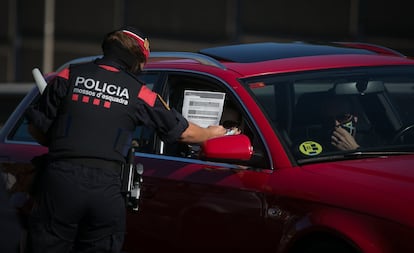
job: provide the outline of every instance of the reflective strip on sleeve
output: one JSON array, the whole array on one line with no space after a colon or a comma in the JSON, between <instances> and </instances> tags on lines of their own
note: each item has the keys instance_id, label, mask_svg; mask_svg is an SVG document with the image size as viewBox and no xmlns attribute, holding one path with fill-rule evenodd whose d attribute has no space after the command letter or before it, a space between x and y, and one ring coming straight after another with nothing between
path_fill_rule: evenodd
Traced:
<instances>
[{"instance_id":1,"label":"reflective strip on sleeve","mask_svg":"<svg viewBox=\"0 0 414 253\"><path fill-rule=\"evenodd\" d=\"M57 74L57 76L67 80L69 79L69 70L70 69L66 68L64 69Z\"/></svg>"},{"instance_id":2,"label":"reflective strip on sleeve","mask_svg":"<svg viewBox=\"0 0 414 253\"><path fill-rule=\"evenodd\" d=\"M113 72L120 72L120 70L114 67L106 65L100 65L98 66L106 70Z\"/></svg>"},{"instance_id":3,"label":"reflective strip on sleeve","mask_svg":"<svg viewBox=\"0 0 414 253\"><path fill-rule=\"evenodd\" d=\"M157 94L144 85L143 85L140 90L137 97L142 100L146 103L152 107L155 105L156 97L157 99Z\"/></svg>"}]
</instances>

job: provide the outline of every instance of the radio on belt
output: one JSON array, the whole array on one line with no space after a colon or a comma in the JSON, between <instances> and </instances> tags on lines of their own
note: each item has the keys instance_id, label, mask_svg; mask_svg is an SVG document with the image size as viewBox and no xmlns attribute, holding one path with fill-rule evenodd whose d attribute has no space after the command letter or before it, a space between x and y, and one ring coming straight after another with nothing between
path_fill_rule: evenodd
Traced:
<instances>
[{"instance_id":1,"label":"radio on belt","mask_svg":"<svg viewBox=\"0 0 414 253\"><path fill-rule=\"evenodd\" d=\"M138 205L140 194L140 188L143 181L142 177L143 171L143 165L139 163L135 164L135 148L131 147L128 152L126 164L123 166L121 175L122 181L122 186L121 190L124 195L125 193L126 201L126 205L136 211L138 211Z\"/></svg>"}]
</instances>

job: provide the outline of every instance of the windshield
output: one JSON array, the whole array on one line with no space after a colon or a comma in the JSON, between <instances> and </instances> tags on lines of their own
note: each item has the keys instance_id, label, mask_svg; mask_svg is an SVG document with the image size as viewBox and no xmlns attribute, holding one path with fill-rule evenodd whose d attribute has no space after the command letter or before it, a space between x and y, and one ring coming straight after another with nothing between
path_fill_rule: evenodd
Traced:
<instances>
[{"instance_id":1,"label":"windshield","mask_svg":"<svg viewBox=\"0 0 414 253\"><path fill-rule=\"evenodd\" d=\"M358 68L339 70L319 71L267 76L246 80L247 86L284 142L296 160L304 161L311 159L329 158L342 153L359 152L367 152L414 151L414 67L408 66L395 66L391 67Z\"/></svg>"}]
</instances>

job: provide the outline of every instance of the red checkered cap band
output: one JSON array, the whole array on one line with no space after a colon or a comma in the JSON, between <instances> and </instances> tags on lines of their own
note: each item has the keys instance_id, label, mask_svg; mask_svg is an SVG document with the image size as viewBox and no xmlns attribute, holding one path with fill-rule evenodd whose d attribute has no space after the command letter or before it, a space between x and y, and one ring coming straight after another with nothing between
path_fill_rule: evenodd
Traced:
<instances>
[{"instance_id":1,"label":"red checkered cap band","mask_svg":"<svg viewBox=\"0 0 414 253\"><path fill-rule=\"evenodd\" d=\"M145 47L144 42L145 44L145 39L144 39L138 35L130 31L126 30L122 30L122 32L136 40L138 44L142 50L143 53L146 59L148 59L150 53L148 49Z\"/></svg>"}]
</instances>

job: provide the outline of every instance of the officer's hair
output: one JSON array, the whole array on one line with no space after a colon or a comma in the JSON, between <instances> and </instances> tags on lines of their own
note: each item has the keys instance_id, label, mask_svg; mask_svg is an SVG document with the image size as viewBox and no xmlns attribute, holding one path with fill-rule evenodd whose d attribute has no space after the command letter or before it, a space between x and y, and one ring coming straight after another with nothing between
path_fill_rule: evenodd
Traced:
<instances>
[{"instance_id":1,"label":"officer's hair","mask_svg":"<svg viewBox=\"0 0 414 253\"><path fill-rule=\"evenodd\" d=\"M135 40L121 31L116 31L111 33L106 36L105 41L109 42L112 41L116 41L120 42L123 47L132 55L136 58L136 62L135 60L131 65L131 67L130 71L135 72L140 71L140 64L146 62L146 59L140 47Z\"/></svg>"}]
</instances>

